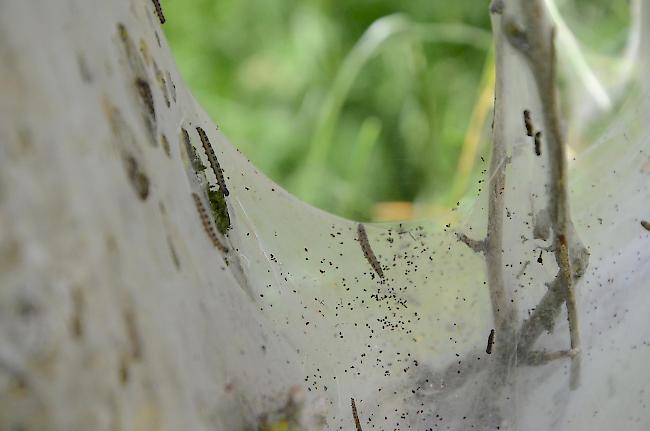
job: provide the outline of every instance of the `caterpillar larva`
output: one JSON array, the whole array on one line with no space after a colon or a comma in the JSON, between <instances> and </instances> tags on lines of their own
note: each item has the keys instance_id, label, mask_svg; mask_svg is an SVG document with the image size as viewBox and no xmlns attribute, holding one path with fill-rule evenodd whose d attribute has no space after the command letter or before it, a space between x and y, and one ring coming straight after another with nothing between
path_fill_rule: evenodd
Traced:
<instances>
[{"instance_id":1,"label":"caterpillar larva","mask_svg":"<svg viewBox=\"0 0 650 431\"><path fill-rule=\"evenodd\" d=\"M361 425L360 422L354 398L351 398L351 405L354 422L355 422L355 426L357 431L362 431Z\"/></svg>"},{"instance_id":2,"label":"caterpillar larva","mask_svg":"<svg viewBox=\"0 0 650 431\"><path fill-rule=\"evenodd\" d=\"M527 136L532 137L534 133L534 129L531 118L529 110L524 110L523 113L525 127Z\"/></svg>"},{"instance_id":3,"label":"caterpillar larva","mask_svg":"<svg viewBox=\"0 0 650 431\"><path fill-rule=\"evenodd\" d=\"M494 329L491 329L490 333L488 337L486 352L487 354L491 354L492 352L492 348L494 343L495 331Z\"/></svg>"},{"instance_id":4,"label":"caterpillar larva","mask_svg":"<svg viewBox=\"0 0 650 431\"><path fill-rule=\"evenodd\" d=\"M534 138L535 154L538 156L542 155L541 154L541 142L542 132L539 131L535 133Z\"/></svg>"},{"instance_id":5,"label":"caterpillar larva","mask_svg":"<svg viewBox=\"0 0 650 431\"><path fill-rule=\"evenodd\" d=\"M201 140L209 162L214 173L220 188L224 196L228 196L229 192L226 186L225 181L223 176L223 172L219 164L213 149L210 143L206 133L201 127L195 127L199 135Z\"/></svg>"},{"instance_id":6,"label":"caterpillar larva","mask_svg":"<svg viewBox=\"0 0 650 431\"><path fill-rule=\"evenodd\" d=\"M166 20L161 6L159 0L152 0L154 4L155 8L156 14L158 17L161 24L164 24Z\"/></svg>"},{"instance_id":7,"label":"caterpillar larva","mask_svg":"<svg viewBox=\"0 0 650 431\"><path fill-rule=\"evenodd\" d=\"M192 196L195 202L196 207L202 222L204 229L211 240L214 246L224 253L228 253L228 250L220 241L216 233L213 225L210 220L207 212L198 194L192 192Z\"/></svg>"},{"instance_id":8,"label":"caterpillar larva","mask_svg":"<svg viewBox=\"0 0 650 431\"><path fill-rule=\"evenodd\" d=\"M360 241L361 248L367 260L376 273L383 279L384 277L383 271L380 264L375 255L370 245L365 228L363 224L358 224L357 230L359 243Z\"/></svg>"}]
</instances>

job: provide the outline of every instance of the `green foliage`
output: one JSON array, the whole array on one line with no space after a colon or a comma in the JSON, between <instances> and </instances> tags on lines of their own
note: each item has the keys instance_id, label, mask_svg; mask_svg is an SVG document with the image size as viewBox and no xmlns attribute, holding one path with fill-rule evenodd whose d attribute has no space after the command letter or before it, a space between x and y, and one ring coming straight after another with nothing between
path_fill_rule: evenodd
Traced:
<instances>
[{"instance_id":1,"label":"green foliage","mask_svg":"<svg viewBox=\"0 0 650 431\"><path fill-rule=\"evenodd\" d=\"M200 101L234 144L270 177L312 204L349 218L369 220L373 203L381 201L423 201L445 206L454 205L460 197L453 181L472 113L482 90L484 71L491 67L488 2L411 0L407 2L383 0L167 0L162 2L168 19L164 27L183 75ZM619 31L627 6L613 6L603 0L594 3L608 5L610 20L598 13L598 7L579 1L569 7L605 22L610 45L620 46ZM590 22L583 20L580 30L596 29ZM483 145L472 159L487 154ZM489 123L482 131L485 139Z\"/></svg>"}]
</instances>

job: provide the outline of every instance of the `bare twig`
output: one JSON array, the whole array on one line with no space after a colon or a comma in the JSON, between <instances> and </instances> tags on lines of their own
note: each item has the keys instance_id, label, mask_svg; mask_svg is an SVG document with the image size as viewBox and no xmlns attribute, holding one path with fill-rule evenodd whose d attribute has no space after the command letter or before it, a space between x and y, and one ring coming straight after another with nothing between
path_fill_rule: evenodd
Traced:
<instances>
[{"instance_id":1,"label":"bare twig","mask_svg":"<svg viewBox=\"0 0 650 431\"><path fill-rule=\"evenodd\" d=\"M567 358L571 359L579 353L578 351L572 349L570 350L562 350L553 352L537 351L530 351L525 358L520 358L519 363L521 365L536 366L543 365L549 362L560 359Z\"/></svg>"},{"instance_id":2,"label":"bare twig","mask_svg":"<svg viewBox=\"0 0 650 431\"><path fill-rule=\"evenodd\" d=\"M462 234L458 234L458 239L475 251L482 251L485 255L487 281L495 329L491 334L492 343L496 342L494 334L498 334L498 347L489 351L493 352L485 382L476 394L472 407L473 423L487 428L494 424L501 424L503 411L497 407L503 391L509 385L508 382L514 375L508 371L516 364L516 305L514 299L507 291L503 273L503 229L504 223L507 156L504 118L505 112L502 105L502 100L505 95L504 75L497 73L495 84L495 103L493 123L493 136L492 151L489 169L490 185L489 184L487 233L485 239L481 241L473 240ZM502 70L504 66L504 56L502 46L504 42L502 36L497 36L496 42L497 46L495 61L497 71Z\"/></svg>"},{"instance_id":3,"label":"bare twig","mask_svg":"<svg viewBox=\"0 0 650 431\"><path fill-rule=\"evenodd\" d=\"M457 232L456 235L457 239L465 244L476 253L483 253L485 250L485 240L477 240L470 238L464 233Z\"/></svg>"},{"instance_id":4,"label":"bare twig","mask_svg":"<svg viewBox=\"0 0 650 431\"><path fill-rule=\"evenodd\" d=\"M518 357L525 357L544 330L549 332L553 330L555 320L560 313L560 309L565 299L560 288L559 278L557 277L549 284L547 292L538 304L530 317L524 321L519 332Z\"/></svg>"}]
</instances>

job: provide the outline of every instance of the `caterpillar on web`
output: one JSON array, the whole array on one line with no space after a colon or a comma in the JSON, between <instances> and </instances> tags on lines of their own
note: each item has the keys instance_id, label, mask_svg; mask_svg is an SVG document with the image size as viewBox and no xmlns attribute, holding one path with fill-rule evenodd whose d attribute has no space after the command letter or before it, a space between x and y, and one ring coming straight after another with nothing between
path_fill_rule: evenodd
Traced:
<instances>
[{"instance_id":1,"label":"caterpillar on web","mask_svg":"<svg viewBox=\"0 0 650 431\"><path fill-rule=\"evenodd\" d=\"M195 193L191 193L193 198L198 212L200 217L205 231L215 247L226 254L229 250L221 243L215 231L215 229L203 204L199 195Z\"/></svg>"},{"instance_id":2,"label":"caterpillar on web","mask_svg":"<svg viewBox=\"0 0 650 431\"><path fill-rule=\"evenodd\" d=\"M384 277L383 271L380 264L373 251L370 245L364 225L360 223L357 228L358 238L360 245L365 257L375 272L383 279Z\"/></svg>"},{"instance_id":3,"label":"caterpillar on web","mask_svg":"<svg viewBox=\"0 0 650 431\"><path fill-rule=\"evenodd\" d=\"M220 166L217 159L213 149L210 143L206 133L201 127L195 127L199 135L205 151L208 158L208 160L217 180L220 189L224 196L228 196L229 192L226 186L225 180L223 175L223 171Z\"/></svg>"},{"instance_id":4,"label":"caterpillar on web","mask_svg":"<svg viewBox=\"0 0 650 431\"><path fill-rule=\"evenodd\" d=\"M351 405L354 422L355 422L355 426L357 431L362 431L361 425L360 422L354 398L351 398Z\"/></svg>"}]
</instances>

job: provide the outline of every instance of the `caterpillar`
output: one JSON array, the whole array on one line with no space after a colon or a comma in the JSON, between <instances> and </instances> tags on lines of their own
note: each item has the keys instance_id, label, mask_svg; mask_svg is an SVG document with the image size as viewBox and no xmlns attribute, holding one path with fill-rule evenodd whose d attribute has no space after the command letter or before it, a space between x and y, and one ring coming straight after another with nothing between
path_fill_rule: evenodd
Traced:
<instances>
[{"instance_id":1,"label":"caterpillar","mask_svg":"<svg viewBox=\"0 0 650 431\"><path fill-rule=\"evenodd\" d=\"M355 426L357 431L362 431L361 425L360 422L354 398L351 398L351 405L354 422L355 422Z\"/></svg>"},{"instance_id":2,"label":"caterpillar","mask_svg":"<svg viewBox=\"0 0 650 431\"><path fill-rule=\"evenodd\" d=\"M486 352L487 354L491 354L492 352L492 348L494 343L495 331L494 329L491 329L490 333L488 337Z\"/></svg>"},{"instance_id":3,"label":"caterpillar","mask_svg":"<svg viewBox=\"0 0 650 431\"><path fill-rule=\"evenodd\" d=\"M164 24L166 21L162 8L160 4L159 0L152 0L154 4L155 8L156 14L158 17L161 24Z\"/></svg>"},{"instance_id":4,"label":"caterpillar","mask_svg":"<svg viewBox=\"0 0 650 431\"><path fill-rule=\"evenodd\" d=\"M220 188L224 196L228 196L229 192L226 186L225 181L223 175L223 171L220 166L217 159L213 149L210 143L206 133L201 127L195 127L199 135L201 140L209 162L214 173Z\"/></svg>"},{"instance_id":5,"label":"caterpillar","mask_svg":"<svg viewBox=\"0 0 650 431\"><path fill-rule=\"evenodd\" d=\"M357 231L358 235L358 239L365 257L371 266L381 279L385 278L380 264L375 255L370 245L365 228L363 224L358 224Z\"/></svg>"},{"instance_id":6,"label":"caterpillar","mask_svg":"<svg viewBox=\"0 0 650 431\"><path fill-rule=\"evenodd\" d=\"M525 127L527 136L532 137L534 132L534 128L532 122L529 110L524 110L523 113Z\"/></svg>"},{"instance_id":7,"label":"caterpillar","mask_svg":"<svg viewBox=\"0 0 650 431\"><path fill-rule=\"evenodd\" d=\"M538 156L542 155L541 154L541 142L542 132L538 131L539 132L536 132L534 136L534 140L535 154Z\"/></svg>"},{"instance_id":8,"label":"caterpillar","mask_svg":"<svg viewBox=\"0 0 650 431\"><path fill-rule=\"evenodd\" d=\"M224 253L228 253L228 249L221 243L216 233L213 225L210 220L207 212L198 194L192 193L193 198L198 212L200 217L205 231L212 242L214 246Z\"/></svg>"}]
</instances>

